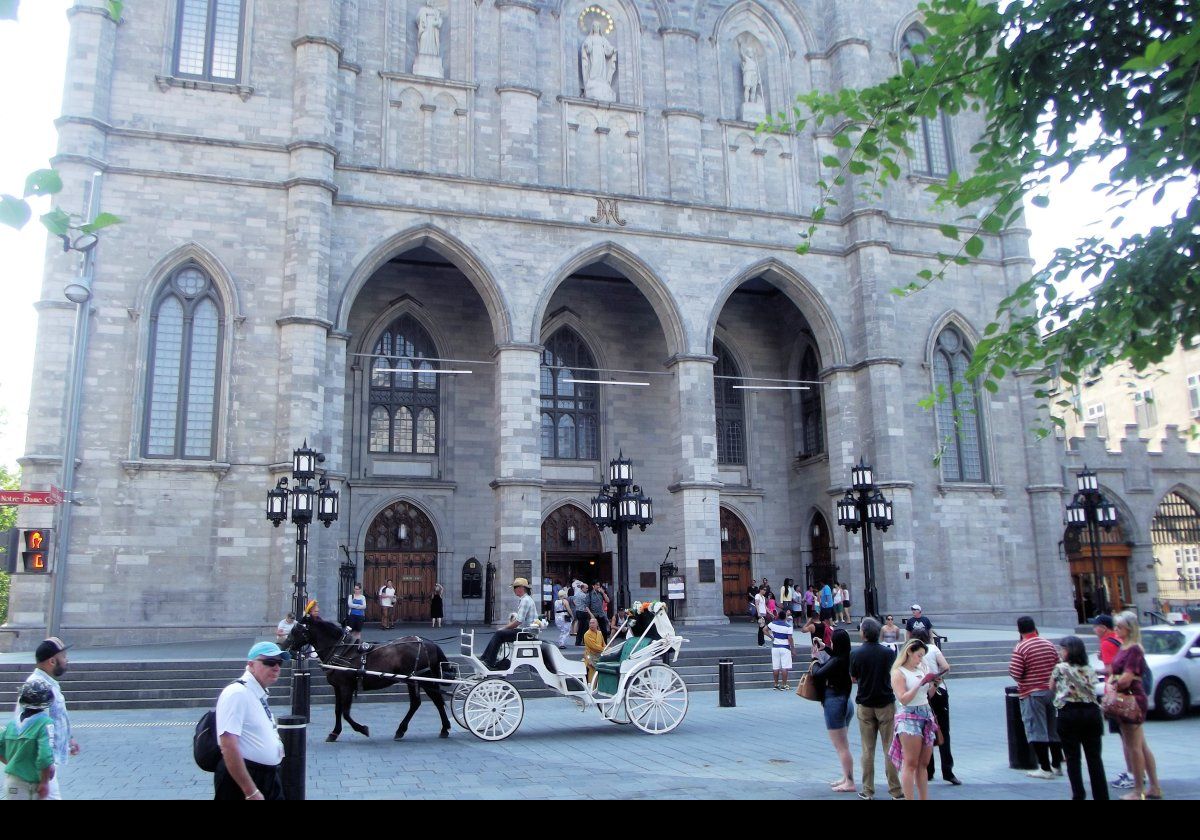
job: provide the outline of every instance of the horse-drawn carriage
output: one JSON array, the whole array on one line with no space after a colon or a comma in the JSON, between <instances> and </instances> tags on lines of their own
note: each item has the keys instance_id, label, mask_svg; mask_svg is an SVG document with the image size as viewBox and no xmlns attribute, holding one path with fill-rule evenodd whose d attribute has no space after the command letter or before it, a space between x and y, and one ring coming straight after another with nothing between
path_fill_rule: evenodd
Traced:
<instances>
[{"instance_id":1,"label":"horse-drawn carriage","mask_svg":"<svg viewBox=\"0 0 1200 840\"><path fill-rule=\"evenodd\" d=\"M604 719L617 724L631 724L650 735L670 732L684 720L688 705L688 689L680 675L671 667L686 640L677 635L662 604L654 604L627 618L594 664L595 672L589 684L585 662L567 659L554 644L539 640L538 629L520 630L515 641L501 648L497 668L491 668L474 653L474 630L461 630L460 653L472 672L457 679L450 707L456 722L481 739L493 741L503 740L517 730L524 717L524 702L517 688L507 679L523 668L530 668L550 690L577 703L582 708L595 707Z\"/></svg>"},{"instance_id":2,"label":"horse-drawn carriage","mask_svg":"<svg viewBox=\"0 0 1200 840\"><path fill-rule=\"evenodd\" d=\"M337 740L343 716L358 733L369 736L369 729L352 720L349 713L354 695L361 689L372 690L403 682L408 684L411 708L393 737L400 740L420 703L419 690L423 689L437 707L443 721L442 737L448 736L449 724L444 711L443 687L452 691L451 712L458 723L477 737L491 742L505 739L518 729L524 717L524 702L517 687L508 679L522 668L530 668L548 689L575 702L580 708L595 707L604 719L617 724L631 724L650 735L670 732L684 720L688 706L688 687L672 666L686 640L676 633L663 604L636 605L594 664L595 673L589 683L585 662L567 659L554 644L539 640L540 627L519 630L515 641L501 647L496 667L490 667L474 652L474 630L460 631L461 663L450 662L436 644L413 636L379 645L359 645L332 622L303 618L293 629L288 646L298 653L311 644L335 692L335 727L327 740Z\"/></svg>"}]
</instances>

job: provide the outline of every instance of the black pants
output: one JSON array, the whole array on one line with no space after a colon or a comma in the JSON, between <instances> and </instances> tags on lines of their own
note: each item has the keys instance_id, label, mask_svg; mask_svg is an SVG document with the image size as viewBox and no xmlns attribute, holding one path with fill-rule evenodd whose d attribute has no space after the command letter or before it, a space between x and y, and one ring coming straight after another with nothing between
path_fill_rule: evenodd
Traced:
<instances>
[{"instance_id":1,"label":"black pants","mask_svg":"<svg viewBox=\"0 0 1200 840\"><path fill-rule=\"evenodd\" d=\"M1082 777L1081 750L1086 759L1093 800L1109 800L1109 794L1101 755L1103 731L1103 720L1099 707L1092 703L1075 703L1067 702L1058 713L1058 732L1065 755L1067 774L1071 784L1073 800L1086 800L1087 796Z\"/></svg>"},{"instance_id":2,"label":"black pants","mask_svg":"<svg viewBox=\"0 0 1200 840\"><path fill-rule=\"evenodd\" d=\"M247 771L265 800L284 801L279 765L264 765L249 761L244 761ZM214 772L214 801L245 801L246 795L228 772L223 758Z\"/></svg>"},{"instance_id":3,"label":"black pants","mask_svg":"<svg viewBox=\"0 0 1200 840\"><path fill-rule=\"evenodd\" d=\"M495 656L503 643L516 641L518 629L502 629L496 631L487 646L483 654L482 659L488 666L496 666Z\"/></svg>"},{"instance_id":4,"label":"black pants","mask_svg":"<svg viewBox=\"0 0 1200 840\"><path fill-rule=\"evenodd\" d=\"M942 775L945 780L954 777L953 769L954 763L951 751L949 702L948 692L942 687L929 697L929 704L938 725L941 730L943 741L937 748L941 758L942 766ZM927 770L929 780L933 778L935 771L935 761L931 752Z\"/></svg>"},{"instance_id":5,"label":"black pants","mask_svg":"<svg viewBox=\"0 0 1200 840\"><path fill-rule=\"evenodd\" d=\"M587 611L575 611L575 620L577 627L575 646L582 646L584 634L588 631L589 622L591 617Z\"/></svg>"}]
</instances>

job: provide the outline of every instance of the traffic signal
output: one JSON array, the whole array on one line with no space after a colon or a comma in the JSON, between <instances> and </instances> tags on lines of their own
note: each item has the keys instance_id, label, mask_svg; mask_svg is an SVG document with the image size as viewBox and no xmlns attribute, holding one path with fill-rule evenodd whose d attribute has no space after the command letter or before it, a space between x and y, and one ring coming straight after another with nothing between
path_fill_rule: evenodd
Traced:
<instances>
[{"instance_id":1,"label":"traffic signal","mask_svg":"<svg viewBox=\"0 0 1200 840\"><path fill-rule=\"evenodd\" d=\"M45 574L49 572L50 540L50 529L26 529L23 532L24 548L22 555L24 571L33 574Z\"/></svg>"}]
</instances>

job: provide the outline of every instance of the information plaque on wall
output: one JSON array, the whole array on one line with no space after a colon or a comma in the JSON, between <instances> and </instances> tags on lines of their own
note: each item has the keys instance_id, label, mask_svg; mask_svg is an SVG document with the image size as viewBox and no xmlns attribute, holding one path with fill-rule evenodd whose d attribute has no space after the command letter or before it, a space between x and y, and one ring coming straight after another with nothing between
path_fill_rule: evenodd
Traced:
<instances>
[{"instance_id":1,"label":"information plaque on wall","mask_svg":"<svg viewBox=\"0 0 1200 840\"><path fill-rule=\"evenodd\" d=\"M657 585L657 575L653 572L640 572L640 588L647 589L654 589Z\"/></svg>"},{"instance_id":2,"label":"information plaque on wall","mask_svg":"<svg viewBox=\"0 0 1200 840\"><path fill-rule=\"evenodd\" d=\"M715 566L715 559L699 559L698 583L716 583Z\"/></svg>"},{"instance_id":3,"label":"information plaque on wall","mask_svg":"<svg viewBox=\"0 0 1200 840\"><path fill-rule=\"evenodd\" d=\"M514 563L514 578L524 578L528 581L532 576L532 560L516 560Z\"/></svg>"}]
</instances>

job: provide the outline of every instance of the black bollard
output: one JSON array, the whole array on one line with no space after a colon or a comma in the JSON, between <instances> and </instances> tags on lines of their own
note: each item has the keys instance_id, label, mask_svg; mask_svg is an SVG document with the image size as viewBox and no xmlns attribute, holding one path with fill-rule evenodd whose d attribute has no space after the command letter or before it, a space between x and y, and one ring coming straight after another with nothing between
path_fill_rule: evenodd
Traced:
<instances>
[{"instance_id":1,"label":"black bollard","mask_svg":"<svg viewBox=\"0 0 1200 840\"><path fill-rule=\"evenodd\" d=\"M307 662L300 661L293 664L293 673L291 689L292 693L291 713L302 718L307 722L310 718L310 704L311 700L310 685L310 674L307 669Z\"/></svg>"},{"instance_id":2,"label":"black bollard","mask_svg":"<svg viewBox=\"0 0 1200 840\"><path fill-rule=\"evenodd\" d=\"M729 659L723 659L718 662L719 674L719 707L736 707L736 702L735 692L734 661Z\"/></svg>"},{"instance_id":3,"label":"black bollard","mask_svg":"<svg viewBox=\"0 0 1200 840\"><path fill-rule=\"evenodd\" d=\"M298 715L283 715L278 717L278 729L284 748L285 754L282 764L282 783L285 799L299 801L306 799L306 750L307 724L306 719Z\"/></svg>"},{"instance_id":4,"label":"black bollard","mask_svg":"<svg viewBox=\"0 0 1200 840\"><path fill-rule=\"evenodd\" d=\"M1036 756L1027 740L1021 713L1017 686L1007 686L1005 690L1005 710L1009 763L1010 769L1029 770L1038 768Z\"/></svg>"}]
</instances>

